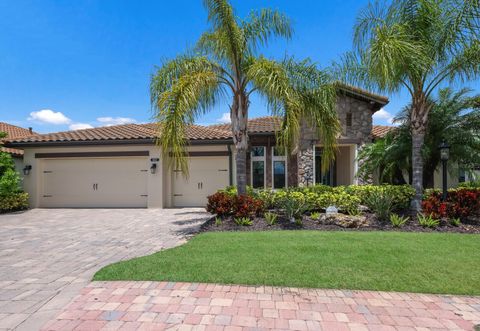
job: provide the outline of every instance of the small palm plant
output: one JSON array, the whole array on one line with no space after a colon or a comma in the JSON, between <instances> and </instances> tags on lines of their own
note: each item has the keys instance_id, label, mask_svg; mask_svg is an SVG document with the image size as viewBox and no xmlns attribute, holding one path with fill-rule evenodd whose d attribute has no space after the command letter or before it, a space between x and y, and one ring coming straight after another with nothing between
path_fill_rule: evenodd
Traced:
<instances>
[{"instance_id":1,"label":"small palm plant","mask_svg":"<svg viewBox=\"0 0 480 331\"><path fill-rule=\"evenodd\" d=\"M409 217L404 217L400 216L397 214L391 214L390 217L390 221L393 227L395 227L399 228L404 226L405 224L409 219Z\"/></svg>"},{"instance_id":2,"label":"small palm plant","mask_svg":"<svg viewBox=\"0 0 480 331\"><path fill-rule=\"evenodd\" d=\"M195 48L195 53L190 53L165 62L152 77L150 86L151 100L159 126L159 137L158 142L166 159L176 168L182 170L183 175L188 175L188 168L186 148L187 141L186 128L200 116L210 110L223 99L232 98L229 106L233 139L236 152L236 181L239 196L246 193L246 153L248 146L248 138L247 125L251 93L258 93L266 98L271 113L283 118L282 128L277 134L277 143L287 150L291 150L299 136L300 126L302 119L317 129L319 137L323 144L322 163L327 168L334 157L336 140L340 127L335 109L336 101L336 89L329 76L325 71L320 71L310 60L296 61L292 57L279 61L268 59L258 54L259 48L265 46L272 37L290 38L293 32L290 21L286 16L276 10L264 9L257 11L252 11L246 19L239 18L228 0L203 0L207 13L210 29L201 36Z\"/></svg>"}]
</instances>

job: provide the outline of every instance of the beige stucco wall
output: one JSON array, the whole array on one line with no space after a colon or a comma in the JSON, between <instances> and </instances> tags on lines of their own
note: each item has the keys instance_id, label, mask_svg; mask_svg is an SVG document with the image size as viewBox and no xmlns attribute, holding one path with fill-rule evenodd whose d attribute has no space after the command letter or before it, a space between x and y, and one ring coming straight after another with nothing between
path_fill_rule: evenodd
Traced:
<instances>
[{"instance_id":1,"label":"beige stucco wall","mask_svg":"<svg viewBox=\"0 0 480 331\"><path fill-rule=\"evenodd\" d=\"M354 174L353 176L354 168L354 158L352 158L352 149L354 152L354 146L339 146L336 158L336 183L338 186L345 185L350 185L354 183Z\"/></svg>"},{"instance_id":2,"label":"beige stucco wall","mask_svg":"<svg viewBox=\"0 0 480 331\"><path fill-rule=\"evenodd\" d=\"M150 158L159 158L160 160L157 165L157 170L155 174L148 173L147 188L148 186L148 200L147 204L149 208L160 208L164 207L163 197L164 193L163 184L163 164L160 149L153 145L122 145L120 146L113 145L109 146L80 146L58 147L51 147L25 148L24 160L24 164L33 166L30 174L23 179L24 189L30 196L30 207L35 208L39 207L39 196L42 191L42 185L43 159L35 159L35 153L56 153L79 152L101 152L124 151L149 151L149 156L144 158L150 168Z\"/></svg>"}]
</instances>

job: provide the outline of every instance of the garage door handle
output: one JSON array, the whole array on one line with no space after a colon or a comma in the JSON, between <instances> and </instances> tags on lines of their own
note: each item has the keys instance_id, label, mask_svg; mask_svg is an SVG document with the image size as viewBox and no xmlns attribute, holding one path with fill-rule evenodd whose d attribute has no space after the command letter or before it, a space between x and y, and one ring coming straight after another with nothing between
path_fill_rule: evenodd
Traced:
<instances>
[{"instance_id":1,"label":"garage door handle","mask_svg":"<svg viewBox=\"0 0 480 331\"><path fill-rule=\"evenodd\" d=\"M226 172L229 170L227 169L218 169L219 172Z\"/></svg>"},{"instance_id":2,"label":"garage door handle","mask_svg":"<svg viewBox=\"0 0 480 331\"><path fill-rule=\"evenodd\" d=\"M183 194L175 194L173 196L175 197L179 196L183 196Z\"/></svg>"}]
</instances>

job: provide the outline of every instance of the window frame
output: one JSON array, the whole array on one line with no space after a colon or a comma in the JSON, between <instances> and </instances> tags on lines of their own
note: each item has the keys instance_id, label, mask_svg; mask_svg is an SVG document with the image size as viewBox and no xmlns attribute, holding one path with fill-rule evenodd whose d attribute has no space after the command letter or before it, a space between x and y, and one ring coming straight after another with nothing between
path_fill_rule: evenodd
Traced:
<instances>
[{"instance_id":1,"label":"window frame","mask_svg":"<svg viewBox=\"0 0 480 331\"><path fill-rule=\"evenodd\" d=\"M283 189L281 188L275 188L274 185L274 177L275 175L274 170L275 172L274 165L275 161L283 161L285 164L285 187L282 188L288 188L288 160L287 155L283 155L277 156L273 155L275 154L276 145L271 148L271 185L272 189Z\"/></svg>"},{"instance_id":2,"label":"window frame","mask_svg":"<svg viewBox=\"0 0 480 331\"><path fill-rule=\"evenodd\" d=\"M263 189L265 189L267 184L266 181L266 153L266 146L252 146L252 149L255 148L263 148L263 156L253 156L252 150L251 149L250 152L250 185L253 189L253 162L263 162L264 166L264 170L263 179L264 182ZM256 189L261 189L261 186Z\"/></svg>"}]
</instances>

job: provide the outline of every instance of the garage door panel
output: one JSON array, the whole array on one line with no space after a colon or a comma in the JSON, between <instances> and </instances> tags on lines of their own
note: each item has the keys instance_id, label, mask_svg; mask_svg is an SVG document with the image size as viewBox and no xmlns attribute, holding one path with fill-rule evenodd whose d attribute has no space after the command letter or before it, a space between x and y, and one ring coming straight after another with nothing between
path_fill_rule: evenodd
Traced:
<instances>
[{"instance_id":1,"label":"garage door panel","mask_svg":"<svg viewBox=\"0 0 480 331\"><path fill-rule=\"evenodd\" d=\"M44 160L43 185L43 192L41 196L41 207L82 207L86 208L93 207L147 207L147 190L148 162L146 158L128 157L130 158L94 158L72 159L58 159Z\"/></svg>"},{"instance_id":2,"label":"garage door panel","mask_svg":"<svg viewBox=\"0 0 480 331\"><path fill-rule=\"evenodd\" d=\"M214 194L217 190L225 188L229 183L229 164L228 157L193 157L189 159L189 177L185 178L181 172L177 171L173 172L173 182L174 194L173 198L174 206L181 207L199 206L204 207L207 203L207 196Z\"/></svg>"}]
</instances>

